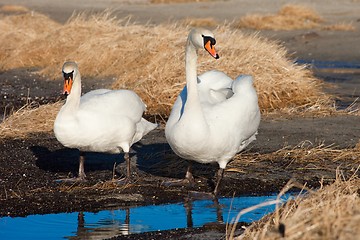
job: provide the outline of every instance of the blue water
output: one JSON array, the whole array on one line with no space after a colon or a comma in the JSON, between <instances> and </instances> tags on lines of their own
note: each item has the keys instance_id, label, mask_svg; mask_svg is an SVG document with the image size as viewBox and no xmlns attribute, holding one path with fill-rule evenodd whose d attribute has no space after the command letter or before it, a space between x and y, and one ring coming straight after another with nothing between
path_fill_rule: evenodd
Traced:
<instances>
[{"instance_id":1,"label":"blue water","mask_svg":"<svg viewBox=\"0 0 360 240\"><path fill-rule=\"evenodd\" d=\"M123 235L153 231L192 227L200 227L208 223L221 222L233 222L238 213L243 209L250 207L263 202L276 199L275 195L271 196L259 196L228 198L219 198L219 205L211 200L198 200L185 203L143 206L134 207L125 209L109 210L100 211L95 213L89 212L79 213L75 212L71 213L50 214L42 215L32 215L25 217L6 217L0 218L0 239L93 239L99 239L108 238L119 235ZM274 205L257 209L242 216L240 221L249 223L258 220L275 209ZM287 195L281 199L285 201L291 196Z\"/></svg>"}]
</instances>

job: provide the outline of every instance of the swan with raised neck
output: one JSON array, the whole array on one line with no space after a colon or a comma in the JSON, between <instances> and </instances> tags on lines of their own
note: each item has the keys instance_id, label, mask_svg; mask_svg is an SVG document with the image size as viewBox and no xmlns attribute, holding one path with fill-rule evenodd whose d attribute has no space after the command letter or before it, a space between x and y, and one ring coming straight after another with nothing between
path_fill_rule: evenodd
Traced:
<instances>
[{"instance_id":1,"label":"swan with raised neck","mask_svg":"<svg viewBox=\"0 0 360 240\"><path fill-rule=\"evenodd\" d=\"M167 140L175 153L179 156L185 159L202 163L209 163L216 162L219 164L218 179L214 191L214 195L217 195L224 170L228 162L239 152L255 139L260 121L260 114L258 103L257 94L253 85L253 80L251 76L247 75L240 75L234 81L224 73L214 70L206 72L197 77L197 50L204 49L215 59L220 58L215 49L216 40L213 33L206 29L198 28L190 31L186 44L185 62L186 76L186 85L176 100L166 125L165 132ZM193 181L190 164L186 176L186 182Z\"/></svg>"}]
</instances>

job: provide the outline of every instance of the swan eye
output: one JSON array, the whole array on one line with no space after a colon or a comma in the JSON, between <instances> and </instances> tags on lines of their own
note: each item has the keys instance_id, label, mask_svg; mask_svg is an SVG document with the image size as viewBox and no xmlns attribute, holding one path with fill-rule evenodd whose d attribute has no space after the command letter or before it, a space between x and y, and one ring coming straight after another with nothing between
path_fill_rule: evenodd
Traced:
<instances>
[{"instance_id":1,"label":"swan eye","mask_svg":"<svg viewBox=\"0 0 360 240\"><path fill-rule=\"evenodd\" d=\"M65 80L72 79L73 79L73 77L74 69L72 72L68 73L67 73L63 71L63 75Z\"/></svg>"}]
</instances>

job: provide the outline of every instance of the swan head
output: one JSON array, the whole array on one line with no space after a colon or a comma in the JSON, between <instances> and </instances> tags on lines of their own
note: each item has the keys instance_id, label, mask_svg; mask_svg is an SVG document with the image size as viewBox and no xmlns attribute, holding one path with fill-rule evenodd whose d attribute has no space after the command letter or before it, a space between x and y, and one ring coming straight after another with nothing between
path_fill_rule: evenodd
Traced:
<instances>
[{"instance_id":1,"label":"swan head","mask_svg":"<svg viewBox=\"0 0 360 240\"><path fill-rule=\"evenodd\" d=\"M63 64L62 71L62 72L64 80L64 85L63 94L66 96L70 94L71 90L74 80L75 76L79 73L77 64L74 62L66 62Z\"/></svg>"},{"instance_id":2,"label":"swan head","mask_svg":"<svg viewBox=\"0 0 360 240\"><path fill-rule=\"evenodd\" d=\"M211 31L203 28L197 28L190 31L189 35L188 40L192 43L195 48L198 49L204 48L210 55L216 59L220 58L216 51L214 45L215 47L216 41L214 35Z\"/></svg>"}]
</instances>

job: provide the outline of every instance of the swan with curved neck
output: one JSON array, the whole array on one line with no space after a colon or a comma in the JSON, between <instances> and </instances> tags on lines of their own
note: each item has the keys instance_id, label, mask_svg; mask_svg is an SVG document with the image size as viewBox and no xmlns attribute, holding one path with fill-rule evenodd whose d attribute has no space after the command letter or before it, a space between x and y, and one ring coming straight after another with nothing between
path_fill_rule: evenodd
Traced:
<instances>
[{"instance_id":1,"label":"swan with curved neck","mask_svg":"<svg viewBox=\"0 0 360 240\"><path fill-rule=\"evenodd\" d=\"M166 125L165 132L167 140L174 152L179 156L185 159L202 163L210 163L217 162L219 165L219 170L217 174L217 180L213 194L216 196L218 194L220 183L227 164L233 157L255 139L260 121L260 114L258 103L257 94L253 86L253 81L251 76L247 75L239 75L234 81L222 72L213 70L197 76L197 49L204 49L215 59L219 58L214 47L216 43L213 33L205 29L193 29L189 34L186 45L186 53L185 57L186 71L186 85L176 100ZM193 183L193 178L191 172L191 162L190 162L185 178L185 182Z\"/></svg>"},{"instance_id":2,"label":"swan with curved neck","mask_svg":"<svg viewBox=\"0 0 360 240\"><path fill-rule=\"evenodd\" d=\"M158 126L149 122L142 117L146 107L137 94L132 91L126 90L117 90L99 89L88 92L81 97L81 78L78 66L75 62L65 62L62 68L64 80L64 94L67 98L65 103L60 110L56 118L54 125L54 132L57 140L66 147L79 149L80 151L78 178L70 180L84 180L86 176L84 170L85 152L95 152L118 153L124 151L124 156L127 166L127 172L123 182L129 182L131 177L129 151L132 144L138 141L145 135Z\"/></svg>"}]
</instances>

